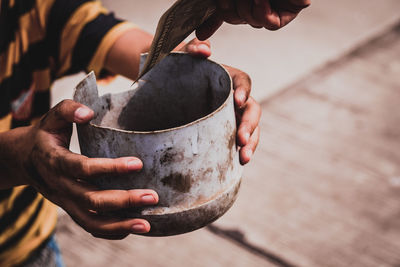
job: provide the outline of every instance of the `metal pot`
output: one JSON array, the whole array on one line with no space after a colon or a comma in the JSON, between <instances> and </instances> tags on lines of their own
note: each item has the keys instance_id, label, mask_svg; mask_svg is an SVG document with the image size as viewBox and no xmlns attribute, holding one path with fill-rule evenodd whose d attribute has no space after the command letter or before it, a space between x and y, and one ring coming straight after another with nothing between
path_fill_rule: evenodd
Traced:
<instances>
[{"instance_id":1,"label":"metal pot","mask_svg":"<svg viewBox=\"0 0 400 267\"><path fill-rule=\"evenodd\" d=\"M145 235L162 236L179 234L195 230L212 222L224 214L231 206L235 200L240 184L242 172L236 144L236 126L233 97L232 82L228 73L222 66L206 59L195 58L183 53L173 53L157 65L139 81L139 87L122 93L98 96L95 74L91 73L76 86L74 100L86 105L94 110L95 116L91 123L77 126L81 153L89 157L99 157L114 158L126 156L136 156L143 161L144 167L140 172L113 177L102 177L96 180L96 185L103 189L122 189L145 188L154 189L159 195L159 204L153 207L135 208L116 212L121 216L143 218L151 223L151 231Z\"/></svg>"}]
</instances>

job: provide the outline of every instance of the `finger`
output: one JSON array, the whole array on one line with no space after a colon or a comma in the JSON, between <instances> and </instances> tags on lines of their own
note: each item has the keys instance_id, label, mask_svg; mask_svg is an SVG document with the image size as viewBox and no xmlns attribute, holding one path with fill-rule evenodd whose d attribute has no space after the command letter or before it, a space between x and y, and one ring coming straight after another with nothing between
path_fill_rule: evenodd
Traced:
<instances>
[{"instance_id":1,"label":"finger","mask_svg":"<svg viewBox=\"0 0 400 267\"><path fill-rule=\"evenodd\" d=\"M239 126L238 131L237 137L238 139L238 145L241 146L246 146L250 140L250 136L251 136L258 125L260 119L261 113L261 109L257 102L252 98L250 97L246 104Z\"/></svg>"},{"instance_id":2,"label":"finger","mask_svg":"<svg viewBox=\"0 0 400 267\"><path fill-rule=\"evenodd\" d=\"M153 205L157 204L159 199L157 194L154 190L146 189L133 189L131 190L111 190L91 191L83 192L83 202L85 206L89 209L101 212L104 212L116 210L127 209Z\"/></svg>"},{"instance_id":3,"label":"finger","mask_svg":"<svg viewBox=\"0 0 400 267\"><path fill-rule=\"evenodd\" d=\"M266 16L267 14L267 4L268 0L254 0L254 3L252 11L252 15L255 21L257 21L257 26L261 26L263 27L267 26Z\"/></svg>"},{"instance_id":4,"label":"finger","mask_svg":"<svg viewBox=\"0 0 400 267\"><path fill-rule=\"evenodd\" d=\"M94 112L87 107L81 104L71 100L63 100L49 111L41 120L39 124L39 127L47 131L55 131L64 129L71 126L71 122L80 123L86 123L93 118Z\"/></svg>"},{"instance_id":5,"label":"finger","mask_svg":"<svg viewBox=\"0 0 400 267\"><path fill-rule=\"evenodd\" d=\"M258 126L253 133L247 145L241 148L239 153L240 163L243 165L247 164L250 160L259 142L260 130Z\"/></svg>"},{"instance_id":6,"label":"finger","mask_svg":"<svg viewBox=\"0 0 400 267\"><path fill-rule=\"evenodd\" d=\"M158 195L154 190L146 189L118 190L99 190L91 185L71 180L68 180L63 183L68 198L77 203L82 207L88 210L92 210L98 212L104 212L116 210L128 209L157 204L159 199Z\"/></svg>"},{"instance_id":7,"label":"finger","mask_svg":"<svg viewBox=\"0 0 400 267\"><path fill-rule=\"evenodd\" d=\"M235 104L237 108L242 109L248 99L250 91L250 87L246 86L240 86L236 88L234 94L234 98Z\"/></svg>"},{"instance_id":8,"label":"finger","mask_svg":"<svg viewBox=\"0 0 400 267\"><path fill-rule=\"evenodd\" d=\"M302 10L306 8L311 4L311 0L294 0L290 1L270 0L271 13L269 17L267 16L268 20L270 21L270 25L267 25L267 28L276 29L282 28L292 21Z\"/></svg>"},{"instance_id":9,"label":"finger","mask_svg":"<svg viewBox=\"0 0 400 267\"><path fill-rule=\"evenodd\" d=\"M222 25L223 21L219 16L215 15L213 15L203 23L196 29L196 37L200 40L205 40L207 39L215 33L221 25Z\"/></svg>"},{"instance_id":10,"label":"finger","mask_svg":"<svg viewBox=\"0 0 400 267\"><path fill-rule=\"evenodd\" d=\"M236 107L241 108L244 106L250 94L251 90L251 80L249 76L244 72L234 68L227 66L223 65L227 70L232 78L234 90L235 90L234 97Z\"/></svg>"},{"instance_id":11,"label":"finger","mask_svg":"<svg viewBox=\"0 0 400 267\"><path fill-rule=\"evenodd\" d=\"M70 207L67 211L71 216L75 222L81 226L84 230L96 236L122 236L132 234L146 233L150 231L150 224L146 220L142 219L117 219L107 216L100 215L92 212L87 211L75 205L75 206Z\"/></svg>"},{"instance_id":12,"label":"finger","mask_svg":"<svg viewBox=\"0 0 400 267\"><path fill-rule=\"evenodd\" d=\"M237 0L237 12L240 18L244 20L247 23L253 26L262 26L262 24L261 24L253 18L253 11L252 13L253 5L253 1L245 0Z\"/></svg>"},{"instance_id":13,"label":"finger","mask_svg":"<svg viewBox=\"0 0 400 267\"><path fill-rule=\"evenodd\" d=\"M290 23L291 21L295 19L298 13L295 13L283 11L281 12L280 13L280 27L283 27Z\"/></svg>"},{"instance_id":14,"label":"finger","mask_svg":"<svg viewBox=\"0 0 400 267\"><path fill-rule=\"evenodd\" d=\"M211 56L211 46L209 41L201 41L196 38L195 38L187 44L184 48L184 50L193 56L203 57L206 58L210 56Z\"/></svg>"},{"instance_id":15,"label":"finger","mask_svg":"<svg viewBox=\"0 0 400 267\"><path fill-rule=\"evenodd\" d=\"M271 6L270 1L265 1L266 14L265 15L265 28L271 30L277 30L282 27L281 26L280 17L277 11Z\"/></svg>"},{"instance_id":16,"label":"finger","mask_svg":"<svg viewBox=\"0 0 400 267\"><path fill-rule=\"evenodd\" d=\"M137 171L141 170L143 166L141 160L135 157L125 157L112 159L108 158L88 158L84 156L77 154L73 153L66 149L65 149L58 153L58 155L55 160L58 171L70 177L79 178L83 180L90 180L94 179L108 175L114 175L125 174L130 172Z\"/></svg>"}]
</instances>

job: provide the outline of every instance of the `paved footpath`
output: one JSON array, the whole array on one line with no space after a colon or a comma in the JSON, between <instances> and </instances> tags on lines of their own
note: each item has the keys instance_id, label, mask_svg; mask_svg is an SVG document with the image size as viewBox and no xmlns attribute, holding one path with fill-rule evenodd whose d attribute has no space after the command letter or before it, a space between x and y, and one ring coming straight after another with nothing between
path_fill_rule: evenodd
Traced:
<instances>
[{"instance_id":1,"label":"paved footpath","mask_svg":"<svg viewBox=\"0 0 400 267\"><path fill-rule=\"evenodd\" d=\"M272 266L337 267L400 266L400 49L400 24L313 72L262 103L263 115L261 123L262 137L258 150L252 162L246 168L241 190L237 202L227 214L211 226L189 234L165 238L151 238L131 236L122 241L106 241L93 238L78 227L65 215L61 215L57 232L67 266Z\"/></svg>"}]
</instances>

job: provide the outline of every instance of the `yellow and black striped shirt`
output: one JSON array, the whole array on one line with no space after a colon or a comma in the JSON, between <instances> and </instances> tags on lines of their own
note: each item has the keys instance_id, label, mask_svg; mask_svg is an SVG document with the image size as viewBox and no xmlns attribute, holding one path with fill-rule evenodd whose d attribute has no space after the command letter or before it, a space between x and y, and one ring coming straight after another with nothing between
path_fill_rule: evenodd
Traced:
<instances>
[{"instance_id":1,"label":"yellow and black striped shirt","mask_svg":"<svg viewBox=\"0 0 400 267\"><path fill-rule=\"evenodd\" d=\"M103 7L99 1L81 0L0 0L0 131L5 131L16 127L28 125L48 111L50 104L50 85L57 78L82 71L89 71L94 70L98 76L102 69L108 51L116 39L122 34L135 26L117 19ZM21 263L52 234L56 220L56 214L55 207L29 186L22 186L0 191L0 266L13 266Z\"/></svg>"}]
</instances>

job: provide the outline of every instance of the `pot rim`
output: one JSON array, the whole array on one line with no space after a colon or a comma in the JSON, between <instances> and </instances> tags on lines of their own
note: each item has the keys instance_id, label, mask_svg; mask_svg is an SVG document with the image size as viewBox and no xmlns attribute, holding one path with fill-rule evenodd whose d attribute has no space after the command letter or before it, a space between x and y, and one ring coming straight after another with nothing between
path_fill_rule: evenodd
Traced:
<instances>
[{"instance_id":1,"label":"pot rim","mask_svg":"<svg viewBox=\"0 0 400 267\"><path fill-rule=\"evenodd\" d=\"M215 110L207 115L189 123L179 126L176 127L159 130L149 131L138 131L132 130L134 131L120 129L106 126L101 126L94 123L92 123L93 118L89 123L89 125L94 127L96 128L105 129L118 132L133 134L155 134L169 132L185 128L193 125L198 123L211 117L227 106L229 100L233 94L234 90L233 89L233 84L232 79L227 69L222 65L212 60L208 59L203 59L222 68L223 71L228 75L229 79L230 90L229 94L223 103ZM170 54L189 54L185 52L176 51L178 52L173 52ZM99 99L102 96L98 96Z\"/></svg>"}]
</instances>

